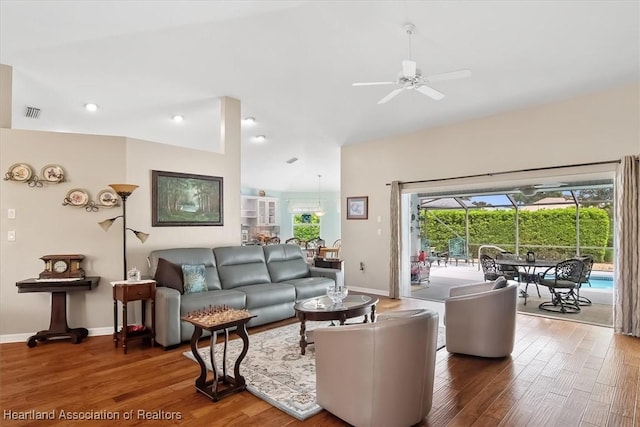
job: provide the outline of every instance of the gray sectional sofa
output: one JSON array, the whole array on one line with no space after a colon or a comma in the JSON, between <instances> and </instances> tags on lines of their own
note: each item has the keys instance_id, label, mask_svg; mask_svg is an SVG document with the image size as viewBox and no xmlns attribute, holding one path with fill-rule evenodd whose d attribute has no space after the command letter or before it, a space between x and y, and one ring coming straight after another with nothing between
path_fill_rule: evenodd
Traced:
<instances>
[{"instance_id":1,"label":"gray sectional sofa","mask_svg":"<svg viewBox=\"0 0 640 427\"><path fill-rule=\"evenodd\" d=\"M256 316L248 324L249 328L295 316L294 304L298 301L325 294L328 286L344 283L342 271L336 269L318 268L309 265L299 246L290 244L261 246L237 246L212 248L182 248L155 250L150 253L149 259L150 273L158 282L155 301L155 330L156 341L166 348L190 340L194 327L179 318L189 312L211 306L225 305L238 309L246 309ZM182 264L204 265L207 291L184 294L177 285L173 288L166 274L168 268L179 269Z\"/></svg>"}]
</instances>

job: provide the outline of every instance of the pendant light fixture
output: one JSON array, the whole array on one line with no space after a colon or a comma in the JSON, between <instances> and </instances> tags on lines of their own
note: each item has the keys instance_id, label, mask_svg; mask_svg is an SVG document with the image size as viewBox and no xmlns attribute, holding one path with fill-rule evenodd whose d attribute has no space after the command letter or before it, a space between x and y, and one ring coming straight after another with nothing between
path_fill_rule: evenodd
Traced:
<instances>
[{"instance_id":1,"label":"pendant light fixture","mask_svg":"<svg viewBox=\"0 0 640 427\"><path fill-rule=\"evenodd\" d=\"M318 178L319 182L318 187L318 206L315 212L315 215L319 217L323 216L325 213L321 206L321 179L322 175L318 173Z\"/></svg>"}]
</instances>

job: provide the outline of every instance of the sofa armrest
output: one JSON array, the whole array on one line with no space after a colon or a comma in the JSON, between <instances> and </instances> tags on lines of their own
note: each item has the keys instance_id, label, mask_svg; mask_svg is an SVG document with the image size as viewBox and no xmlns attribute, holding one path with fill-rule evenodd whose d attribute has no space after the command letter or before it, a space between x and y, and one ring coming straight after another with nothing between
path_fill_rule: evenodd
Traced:
<instances>
[{"instance_id":1,"label":"sofa armrest","mask_svg":"<svg viewBox=\"0 0 640 427\"><path fill-rule=\"evenodd\" d=\"M336 286L344 286L344 275L343 271L337 269L317 267L313 266L309 267L311 277L325 277L334 280Z\"/></svg>"},{"instance_id":2,"label":"sofa armrest","mask_svg":"<svg viewBox=\"0 0 640 427\"><path fill-rule=\"evenodd\" d=\"M156 342L165 347L176 345L181 343L181 331L180 308L181 296L180 292L175 289L166 287L157 287L155 298L155 336Z\"/></svg>"}]
</instances>

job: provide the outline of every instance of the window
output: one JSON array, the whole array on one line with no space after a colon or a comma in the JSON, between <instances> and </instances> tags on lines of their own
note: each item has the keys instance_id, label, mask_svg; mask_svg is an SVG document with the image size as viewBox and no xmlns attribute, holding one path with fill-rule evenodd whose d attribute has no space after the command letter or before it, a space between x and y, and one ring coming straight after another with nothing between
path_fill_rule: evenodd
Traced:
<instances>
[{"instance_id":1,"label":"window","mask_svg":"<svg viewBox=\"0 0 640 427\"><path fill-rule=\"evenodd\" d=\"M303 214L294 214L292 223L293 225L293 236L301 240L308 241L312 239L320 237L320 217L314 214L308 213Z\"/></svg>"}]
</instances>

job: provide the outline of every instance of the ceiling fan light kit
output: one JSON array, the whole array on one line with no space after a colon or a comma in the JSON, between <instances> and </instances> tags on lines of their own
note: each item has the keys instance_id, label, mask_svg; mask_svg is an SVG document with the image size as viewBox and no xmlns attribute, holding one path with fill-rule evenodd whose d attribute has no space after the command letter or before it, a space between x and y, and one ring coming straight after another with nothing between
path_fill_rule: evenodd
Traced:
<instances>
[{"instance_id":1,"label":"ceiling fan light kit","mask_svg":"<svg viewBox=\"0 0 640 427\"><path fill-rule=\"evenodd\" d=\"M408 36L408 59L402 61L402 69L398 74L397 81L364 82L353 83L353 86L396 85L400 87L393 90L379 101L378 104L383 104L389 101L398 95L404 90L409 90L413 89L437 101L444 98L445 94L426 84L436 81L448 80L469 77L471 76L471 71L466 69L453 71L425 77L422 76L421 70L417 68L417 63L411 59L411 37L416 31L415 25L411 23L405 23L403 28Z\"/></svg>"}]
</instances>

